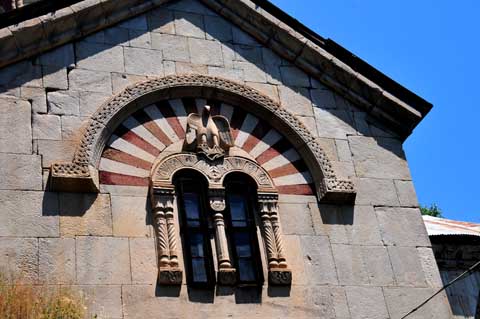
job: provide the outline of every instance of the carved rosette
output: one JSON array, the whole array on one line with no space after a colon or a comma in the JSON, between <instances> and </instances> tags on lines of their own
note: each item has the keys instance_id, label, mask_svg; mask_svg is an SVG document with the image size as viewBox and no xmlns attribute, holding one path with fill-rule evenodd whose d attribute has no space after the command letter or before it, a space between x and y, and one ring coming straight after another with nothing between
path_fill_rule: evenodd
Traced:
<instances>
[{"instance_id":1,"label":"carved rosette","mask_svg":"<svg viewBox=\"0 0 480 319\"><path fill-rule=\"evenodd\" d=\"M182 271L179 266L178 259L178 254L176 232L174 217L174 188L153 188L151 196L153 211L153 220L156 238L159 270L158 279L159 283L170 285L179 285L182 281Z\"/></svg>"},{"instance_id":2,"label":"carved rosette","mask_svg":"<svg viewBox=\"0 0 480 319\"><path fill-rule=\"evenodd\" d=\"M284 252L283 243L278 215L278 194L274 193L258 193L259 210L262 223L262 232L267 253L268 267L268 279L270 284L275 285L291 285L292 273L288 266Z\"/></svg>"}]
</instances>

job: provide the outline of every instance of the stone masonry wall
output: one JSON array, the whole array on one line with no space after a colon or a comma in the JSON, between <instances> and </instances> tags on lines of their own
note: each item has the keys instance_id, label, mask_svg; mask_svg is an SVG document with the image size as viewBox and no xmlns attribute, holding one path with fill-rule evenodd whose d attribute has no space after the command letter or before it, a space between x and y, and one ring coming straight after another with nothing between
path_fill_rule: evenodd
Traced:
<instances>
[{"instance_id":1,"label":"stone masonry wall","mask_svg":"<svg viewBox=\"0 0 480 319\"><path fill-rule=\"evenodd\" d=\"M419 210L414 188L400 140L380 124L366 118L365 113L262 46L241 30L193 0L183 0L150 12L34 58L0 69L0 268L22 273L30 282L54 285L73 285L87 295L91 313L107 318L187 317L194 313L198 317L250 317L399 318L438 288L441 282ZM287 257L293 272L293 283L290 290L265 286L262 291L218 289L214 296L182 286L180 290L156 287L156 255L146 188L130 187L103 189L100 194L55 193L48 190L48 169L52 162L71 160L86 121L104 101L130 84L152 77L187 73L208 74L234 80L263 92L296 115L315 135L330 158L339 177L354 179L357 191L355 206L319 205L314 196L284 195L280 197L280 213ZM444 295L439 295L413 318L449 318L449 309Z\"/></svg>"}]
</instances>

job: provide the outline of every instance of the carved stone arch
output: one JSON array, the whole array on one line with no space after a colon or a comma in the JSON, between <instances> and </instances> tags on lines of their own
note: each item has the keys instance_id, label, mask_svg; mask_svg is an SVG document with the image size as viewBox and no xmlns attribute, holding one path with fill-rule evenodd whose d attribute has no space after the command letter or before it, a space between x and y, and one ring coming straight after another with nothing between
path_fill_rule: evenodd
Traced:
<instances>
[{"instance_id":1,"label":"carved stone arch","mask_svg":"<svg viewBox=\"0 0 480 319\"><path fill-rule=\"evenodd\" d=\"M100 158L107 141L116 127L130 114L150 104L163 99L193 96L218 99L239 107L248 105L248 111L261 118L268 119L273 127L282 132L299 153L311 172L319 200L326 201L346 201L351 202L355 196L353 184L350 180L342 180L337 177L327 156L318 143L308 130L294 115L266 96L247 86L224 79L202 75L183 75L158 78L135 84L127 88L102 105L92 117L76 150L73 161L69 163L56 163L51 166L51 184L53 189L64 191L98 191L99 186L98 175L98 167Z\"/></svg>"}]
</instances>

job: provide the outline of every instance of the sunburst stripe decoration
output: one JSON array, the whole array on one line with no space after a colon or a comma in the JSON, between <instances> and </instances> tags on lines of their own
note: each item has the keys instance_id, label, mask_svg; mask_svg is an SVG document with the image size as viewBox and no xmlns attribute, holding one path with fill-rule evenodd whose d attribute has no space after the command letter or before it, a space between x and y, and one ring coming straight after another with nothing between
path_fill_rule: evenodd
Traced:
<instances>
[{"instance_id":1,"label":"sunburst stripe decoration","mask_svg":"<svg viewBox=\"0 0 480 319\"><path fill-rule=\"evenodd\" d=\"M129 116L113 133L102 154L99 170L100 184L111 185L148 186L150 170L157 156L168 146L184 139L187 119L187 115L191 113L200 113L206 104L211 105L211 113L215 115L219 114L225 116L229 120L235 141L235 146L245 151L269 172L279 192L285 194L310 195L314 193L312 177L300 156L287 139L265 121L239 108L213 100L184 98L161 101L148 106Z\"/></svg>"}]
</instances>

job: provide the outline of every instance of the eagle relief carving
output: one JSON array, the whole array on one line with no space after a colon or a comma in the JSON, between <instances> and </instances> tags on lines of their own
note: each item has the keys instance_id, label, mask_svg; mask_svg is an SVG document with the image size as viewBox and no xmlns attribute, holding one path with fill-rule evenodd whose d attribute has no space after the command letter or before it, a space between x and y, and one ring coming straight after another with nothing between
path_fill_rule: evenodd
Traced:
<instances>
[{"instance_id":1,"label":"eagle relief carving","mask_svg":"<svg viewBox=\"0 0 480 319\"><path fill-rule=\"evenodd\" d=\"M230 125L228 121L224 116L216 115L212 116L210 112L210 106L205 105L201 114L192 113L188 115L187 122L186 135L184 145L184 150L204 154L208 159L213 160L223 157L234 144L234 140L230 129Z\"/></svg>"}]
</instances>

